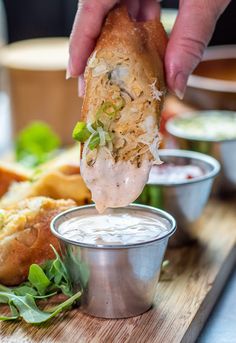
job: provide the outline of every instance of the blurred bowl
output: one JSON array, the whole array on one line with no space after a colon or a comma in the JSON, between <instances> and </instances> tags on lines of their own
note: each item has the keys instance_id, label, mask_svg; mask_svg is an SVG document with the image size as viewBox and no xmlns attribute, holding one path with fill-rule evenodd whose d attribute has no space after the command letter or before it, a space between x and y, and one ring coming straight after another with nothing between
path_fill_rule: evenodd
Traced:
<instances>
[{"instance_id":1,"label":"blurred bowl","mask_svg":"<svg viewBox=\"0 0 236 343\"><path fill-rule=\"evenodd\" d=\"M161 13L161 21L164 27L164 28L168 35L170 35L176 20L178 14L178 10L174 8L162 8Z\"/></svg>"},{"instance_id":2,"label":"blurred bowl","mask_svg":"<svg viewBox=\"0 0 236 343\"><path fill-rule=\"evenodd\" d=\"M224 46L216 46L207 48L204 55L203 59L189 78L184 100L199 109L213 109L236 110L236 45L226 45Z\"/></svg>"},{"instance_id":3,"label":"blurred bowl","mask_svg":"<svg viewBox=\"0 0 236 343\"><path fill-rule=\"evenodd\" d=\"M198 111L184 114L175 118L170 119L167 123L166 127L168 132L174 137L179 148L205 153L217 159L221 164L221 172L214 186L214 193L224 195L236 192L236 188L236 112L224 111ZM208 133L204 131L201 136L198 134L191 134L189 126L182 129L177 125L182 120L188 120L194 118L200 119L205 117L209 118L209 129ZM223 120L220 128L222 132L221 132L219 137L214 137L213 126L214 125L213 118L216 116ZM235 138L226 138L230 128L228 127L224 127L224 123L226 122L226 118L234 118L235 124L231 126L233 131L231 135L235 134Z\"/></svg>"},{"instance_id":4,"label":"blurred bowl","mask_svg":"<svg viewBox=\"0 0 236 343\"><path fill-rule=\"evenodd\" d=\"M193 239L191 235L191 227L201 215L209 197L213 182L220 169L219 163L213 158L204 154L190 151L170 149L159 150L160 157L163 162L170 163L176 166L183 166L190 165L199 167L202 172L202 175L191 179L168 179L168 175L166 173L166 179L156 177L156 180L150 178L141 195L137 200L137 202L166 210L175 217L177 224L177 228L176 233L170 238L169 245L173 247L189 244ZM162 167L160 166L153 166L153 169Z\"/></svg>"},{"instance_id":5,"label":"blurred bowl","mask_svg":"<svg viewBox=\"0 0 236 343\"><path fill-rule=\"evenodd\" d=\"M75 123L79 117L82 104L82 100L78 98L77 89L77 79L66 80L66 69L68 58L68 38L63 37L57 38L45 38L26 40L14 43L1 48L0 55L0 65L6 69L9 81L7 90L10 96L11 111L13 127L15 134L32 121L39 120L47 122L59 135L64 144L68 144L72 143L71 133Z\"/></svg>"}]
</instances>

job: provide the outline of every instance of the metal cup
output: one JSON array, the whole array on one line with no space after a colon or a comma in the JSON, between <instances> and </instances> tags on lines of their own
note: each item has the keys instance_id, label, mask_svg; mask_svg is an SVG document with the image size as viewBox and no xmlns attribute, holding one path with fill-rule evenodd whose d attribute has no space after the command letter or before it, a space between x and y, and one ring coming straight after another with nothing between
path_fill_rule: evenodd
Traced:
<instances>
[{"instance_id":1,"label":"metal cup","mask_svg":"<svg viewBox=\"0 0 236 343\"><path fill-rule=\"evenodd\" d=\"M221 138L217 139L213 139L205 137L201 139L195 137L191 137L188 132L184 132L180 133L180 131L176 129L175 122L175 117L167 122L167 131L174 137L179 148L198 152L207 154L217 159L220 163L222 168L220 173L215 183L213 191L214 194L224 195L235 194L236 192L236 139L225 139ZM211 116L215 115L216 111L199 111L191 114L185 114L184 117L186 116L195 115L199 116L202 114L209 116L209 121L211 120ZM234 115L236 112L226 111L217 111L217 115L222 117L222 124L225 117Z\"/></svg>"},{"instance_id":2,"label":"metal cup","mask_svg":"<svg viewBox=\"0 0 236 343\"><path fill-rule=\"evenodd\" d=\"M168 229L165 235L154 240L140 243L125 245L100 245L80 243L72 241L62 236L58 231L60 224L69 219L81 215L91 215L97 213L94 205L89 205L68 210L60 214L54 218L51 224L51 230L53 234L59 238L63 260L67 268L73 284L74 290L82 289L83 293L81 299L81 310L86 313L93 316L107 318L124 318L136 316L141 314L148 310L152 305L155 291L158 281L162 263L168 240L175 230L175 221L173 217L166 212L151 207L139 205L130 205L125 208L108 209L106 213L127 213L135 211L136 213L154 216L165 221Z\"/></svg>"},{"instance_id":3,"label":"metal cup","mask_svg":"<svg viewBox=\"0 0 236 343\"><path fill-rule=\"evenodd\" d=\"M143 203L166 210L174 216L177 222L177 228L176 233L170 238L169 245L173 247L182 246L190 243L194 240L192 236L191 229L192 227L200 216L208 200L214 179L220 170L220 166L217 160L209 156L195 152L175 149L164 149L159 151L159 155L162 161L172 163L175 165L181 165L192 164L198 166L204 171L204 175L200 177L171 183L168 180L160 182L158 180L154 183L148 183L145 187L143 192L136 202Z\"/></svg>"}]
</instances>

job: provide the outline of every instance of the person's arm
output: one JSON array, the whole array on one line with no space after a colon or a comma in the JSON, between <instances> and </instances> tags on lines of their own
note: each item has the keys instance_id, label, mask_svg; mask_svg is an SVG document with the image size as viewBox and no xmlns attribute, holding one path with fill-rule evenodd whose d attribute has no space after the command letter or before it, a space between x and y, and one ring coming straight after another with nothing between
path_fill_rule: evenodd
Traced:
<instances>
[{"instance_id":1,"label":"person's arm","mask_svg":"<svg viewBox=\"0 0 236 343\"><path fill-rule=\"evenodd\" d=\"M179 98L183 98L188 78L201 59L204 51L213 33L218 18L230 2L230 0L179 0L179 11L177 19L171 34L166 53L165 60L166 77L168 88L176 94ZM74 23L70 41L70 57L68 66L67 77L76 77L82 75L88 58L92 51L102 26L103 21L109 10L115 6L118 2L117 0L80 0ZM154 0L127 0L123 3L126 3L130 14L138 20L145 20L152 19L160 13L159 3Z\"/></svg>"}]
</instances>

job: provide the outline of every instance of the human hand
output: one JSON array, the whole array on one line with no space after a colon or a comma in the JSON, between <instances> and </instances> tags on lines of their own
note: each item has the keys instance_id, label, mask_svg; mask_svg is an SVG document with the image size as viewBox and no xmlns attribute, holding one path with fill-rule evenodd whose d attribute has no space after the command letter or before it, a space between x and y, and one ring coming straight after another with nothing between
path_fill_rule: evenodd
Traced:
<instances>
[{"instance_id":1,"label":"human hand","mask_svg":"<svg viewBox=\"0 0 236 343\"><path fill-rule=\"evenodd\" d=\"M215 25L219 17L230 2L230 0L179 0L179 12L167 46L165 61L166 79L169 90L175 93L178 97L182 99L184 94L188 78L201 59L204 51L214 31ZM80 0L74 23L70 41L70 55L67 72L67 77L75 77L79 76L79 91L81 96L83 92L83 86L81 82L81 78L89 56L93 50L101 29L104 19L109 11L120 1L117 0ZM160 8L159 3L155 0L127 0L122 2L127 5L130 15L138 20L150 20L160 15Z\"/></svg>"}]
</instances>

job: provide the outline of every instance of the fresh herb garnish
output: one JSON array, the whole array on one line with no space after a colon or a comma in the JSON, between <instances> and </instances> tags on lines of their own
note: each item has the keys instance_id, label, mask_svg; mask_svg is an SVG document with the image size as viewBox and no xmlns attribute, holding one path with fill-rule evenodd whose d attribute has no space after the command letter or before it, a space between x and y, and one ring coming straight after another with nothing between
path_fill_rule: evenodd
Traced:
<instances>
[{"instance_id":1,"label":"fresh herb garnish","mask_svg":"<svg viewBox=\"0 0 236 343\"><path fill-rule=\"evenodd\" d=\"M77 122L77 123L73 131L73 135L72 133L73 139L74 139L78 141L83 143L90 137L91 133L88 129L86 123L84 122Z\"/></svg>"},{"instance_id":2,"label":"fresh herb garnish","mask_svg":"<svg viewBox=\"0 0 236 343\"><path fill-rule=\"evenodd\" d=\"M125 100L121 97L119 97L115 99L115 102L116 110L119 111L123 109L125 105Z\"/></svg>"},{"instance_id":3,"label":"fresh herb garnish","mask_svg":"<svg viewBox=\"0 0 236 343\"><path fill-rule=\"evenodd\" d=\"M104 137L106 142L110 141L111 139L109 134L103 129L102 125L98 125L98 123L92 125L94 131L93 133L89 131L87 126L86 123L82 122L78 122L75 127L73 131L73 138L78 141L82 143L83 143L88 139L90 139L88 146L90 150L94 150L100 143L100 136L98 132L97 131L98 128L101 128L104 133Z\"/></svg>"},{"instance_id":4,"label":"fresh herb garnish","mask_svg":"<svg viewBox=\"0 0 236 343\"><path fill-rule=\"evenodd\" d=\"M113 119L119 111L125 106L125 100L121 97L117 97L114 103L110 101L103 101L97 111L96 116L94 123L90 124L90 128L85 122L77 122L72 135L74 139L82 143L86 142L89 138L88 146L90 150L94 150L98 145L103 145L111 140L109 133L104 130L104 125L102 122L102 115L105 115ZM100 136L101 133L105 136Z\"/></svg>"},{"instance_id":5,"label":"fresh herb garnish","mask_svg":"<svg viewBox=\"0 0 236 343\"><path fill-rule=\"evenodd\" d=\"M39 165L45 162L51 158L53 153L59 148L61 143L59 138L51 129L48 125L42 122L34 122L28 126L20 132L16 140L15 145L16 160L28 167L34 167Z\"/></svg>"},{"instance_id":6,"label":"fresh herb garnish","mask_svg":"<svg viewBox=\"0 0 236 343\"><path fill-rule=\"evenodd\" d=\"M109 101L107 101L102 104L100 109L99 110L100 113L104 113L111 117L114 117L116 114L118 110L118 107L117 109L116 105Z\"/></svg>"},{"instance_id":7,"label":"fresh herb garnish","mask_svg":"<svg viewBox=\"0 0 236 343\"><path fill-rule=\"evenodd\" d=\"M94 150L99 144L100 142L100 138L98 133L96 133L91 139L88 145L90 150Z\"/></svg>"},{"instance_id":8,"label":"fresh herb garnish","mask_svg":"<svg viewBox=\"0 0 236 343\"><path fill-rule=\"evenodd\" d=\"M38 308L33 295L27 294L23 296L17 296L13 293L0 292L0 303L8 303L11 310L11 316L0 316L0 320L16 320L20 318L24 319L27 323L36 324L40 324L47 321L53 317L54 317L59 313L71 307L73 303L79 299L82 294L80 290L79 292L75 294L71 297L62 303L46 311L43 311Z\"/></svg>"},{"instance_id":9,"label":"fresh herb garnish","mask_svg":"<svg viewBox=\"0 0 236 343\"><path fill-rule=\"evenodd\" d=\"M55 248L51 246L55 254L56 259L47 261L42 267L36 264L32 264L29 271L28 279L29 280L17 287L10 288L0 285L0 303L4 304L8 304L11 314L10 316L0 315L0 320L17 320L21 318L27 322L33 324L40 324L50 319L59 313L71 307L81 296L82 292L80 291L73 295L70 279L65 266ZM60 293L62 293L69 297L66 301L52 308L43 311L37 307L36 301L40 299L45 299Z\"/></svg>"}]
</instances>

